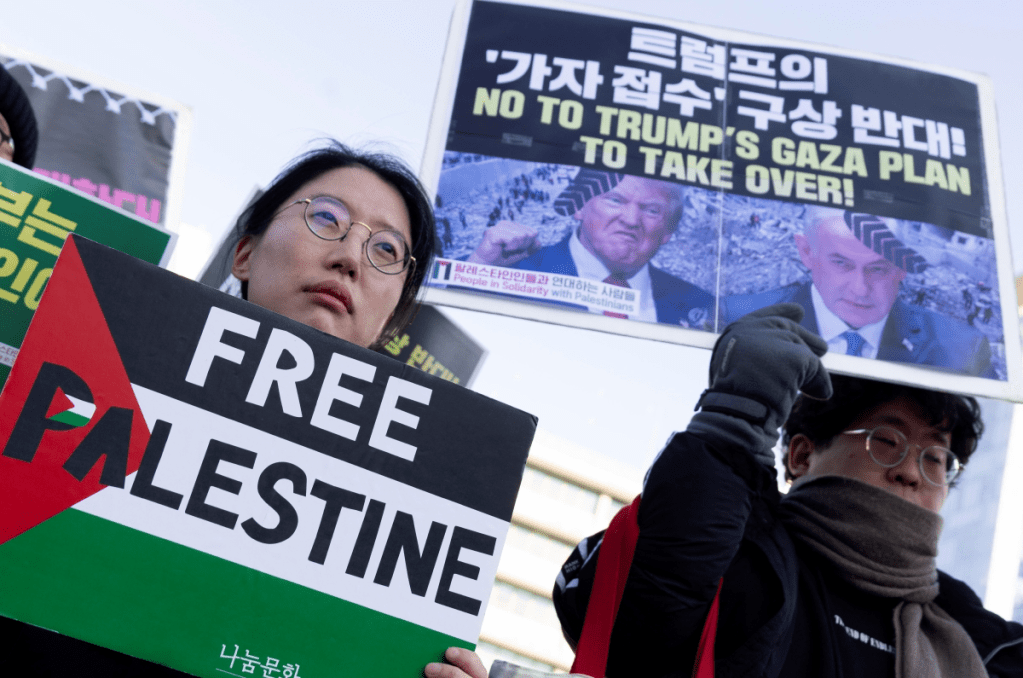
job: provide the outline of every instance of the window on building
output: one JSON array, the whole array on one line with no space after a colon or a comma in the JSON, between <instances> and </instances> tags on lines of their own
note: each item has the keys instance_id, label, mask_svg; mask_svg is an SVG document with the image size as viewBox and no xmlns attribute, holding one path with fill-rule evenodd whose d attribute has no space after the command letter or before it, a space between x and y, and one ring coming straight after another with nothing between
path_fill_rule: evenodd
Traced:
<instances>
[{"instance_id":1,"label":"window on building","mask_svg":"<svg viewBox=\"0 0 1023 678\"><path fill-rule=\"evenodd\" d=\"M561 629L552 601L547 598L525 590L504 582L496 582L492 591L490 604L501 609L553 629Z\"/></svg>"},{"instance_id":2,"label":"window on building","mask_svg":"<svg viewBox=\"0 0 1023 678\"><path fill-rule=\"evenodd\" d=\"M588 490L533 468L527 467L523 478L522 489L540 494L551 500L571 506L591 513L595 510L599 496L596 492Z\"/></svg>"},{"instance_id":3,"label":"window on building","mask_svg":"<svg viewBox=\"0 0 1023 678\"><path fill-rule=\"evenodd\" d=\"M506 544L511 547L521 550L548 561L563 563L569 556L573 547L550 537L537 533L518 525L512 525L508 533Z\"/></svg>"}]
</instances>

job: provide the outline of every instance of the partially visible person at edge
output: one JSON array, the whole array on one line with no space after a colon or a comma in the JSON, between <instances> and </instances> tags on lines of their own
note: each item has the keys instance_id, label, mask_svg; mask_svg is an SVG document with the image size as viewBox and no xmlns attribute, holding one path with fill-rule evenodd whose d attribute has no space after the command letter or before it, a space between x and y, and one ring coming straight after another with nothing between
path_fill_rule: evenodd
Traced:
<instances>
[{"instance_id":1,"label":"partially visible person at edge","mask_svg":"<svg viewBox=\"0 0 1023 678\"><path fill-rule=\"evenodd\" d=\"M973 398L847 377L830 377L818 359L828 350L826 342L799 324L803 309L792 303L760 310L726 327L712 354L709 384L686 431L673 436L654 462L646 479L638 515L639 540L611 640L607 676L689 676L708 611L722 578L714 660L717 677L828 678L851 676L914 678L1023 677L1023 627L986 610L969 586L936 569L935 559L942 518L937 514L960 470L973 453L983 427ZM578 637L595 570L596 535L581 543L563 568L553 594L565 635L573 644ZM794 483L784 498L778 492L773 449L783 422L786 474Z\"/></svg>"},{"instance_id":2,"label":"partially visible person at edge","mask_svg":"<svg viewBox=\"0 0 1023 678\"><path fill-rule=\"evenodd\" d=\"M557 244L540 247L538 230L529 225L503 220L486 230L480 243L466 261L584 278L636 290L641 294L638 313L632 316L605 311L605 315L700 329L713 329L714 296L702 289L650 264L659 249L670 241L679 227L683 213L682 186L671 182L583 168L553 203L555 211L562 216L572 216L580 225ZM588 308L555 300L558 305Z\"/></svg>"},{"instance_id":3,"label":"partially visible person at edge","mask_svg":"<svg viewBox=\"0 0 1023 678\"><path fill-rule=\"evenodd\" d=\"M253 303L363 347L376 348L410 322L418 305L417 296L435 249L435 229L430 202L415 175L399 160L388 155L358 152L336 142L295 159L238 218L233 273L242 283L242 296ZM6 649L19 649L19 676L184 676L181 672L8 619L0 619L0 636ZM476 653L460 648L451 648L445 653L450 664L432 663L424 668L428 678L486 678L487 673Z\"/></svg>"},{"instance_id":4,"label":"partially visible person at edge","mask_svg":"<svg viewBox=\"0 0 1023 678\"><path fill-rule=\"evenodd\" d=\"M923 272L928 264L915 250L901 242L890 227L890 220L873 215L823 207L811 207L807 213L805 232L794 236L797 252L811 280L759 293L722 297L719 311L722 325L732 322L756 309L787 302L799 304L804 310L802 325L825 339L831 351L881 360L934 366L960 373L991 378L996 376L991 360L992 352L987 336L963 321L901 300L902 284L907 274Z\"/></svg>"},{"instance_id":5,"label":"partially visible person at edge","mask_svg":"<svg viewBox=\"0 0 1023 678\"><path fill-rule=\"evenodd\" d=\"M28 98L21 86L4 67L0 65L0 159L10 161L29 169L33 168L38 142L38 133L36 119Z\"/></svg>"}]
</instances>

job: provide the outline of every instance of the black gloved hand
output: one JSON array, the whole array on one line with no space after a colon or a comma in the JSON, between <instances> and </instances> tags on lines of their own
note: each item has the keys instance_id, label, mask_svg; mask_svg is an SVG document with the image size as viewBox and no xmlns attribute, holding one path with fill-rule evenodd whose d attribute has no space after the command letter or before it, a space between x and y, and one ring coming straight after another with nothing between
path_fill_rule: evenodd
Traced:
<instances>
[{"instance_id":1,"label":"black gloved hand","mask_svg":"<svg viewBox=\"0 0 1023 678\"><path fill-rule=\"evenodd\" d=\"M709 387L698 404L701 409L689 426L690 431L718 445L747 447L764 465L774 468L773 447L778 438L778 429L785 421L800 390L812 397L826 399L832 395L831 379L819 359L827 350L827 343L821 338L798 324L804 313L799 305L788 303L767 307L749 314L727 326L715 345L710 366Z\"/></svg>"}]
</instances>

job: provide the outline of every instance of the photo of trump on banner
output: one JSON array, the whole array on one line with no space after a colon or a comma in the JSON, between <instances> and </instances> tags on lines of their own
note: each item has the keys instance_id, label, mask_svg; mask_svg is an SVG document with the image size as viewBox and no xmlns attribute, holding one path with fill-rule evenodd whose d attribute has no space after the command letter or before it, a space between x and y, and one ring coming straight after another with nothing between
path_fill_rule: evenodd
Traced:
<instances>
[{"instance_id":1,"label":"photo of trump on banner","mask_svg":"<svg viewBox=\"0 0 1023 678\"><path fill-rule=\"evenodd\" d=\"M678 234L684 215L684 187L675 183L605 171L556 166L541 166L514 178L507 201L500 194L484 228L467 255L454 255L467 263L562 275L593 281L638 293L636 313L622 313L563 302L556 302L614 317L707 330L713 330L715 296L651 261ZM455 218L452 206L442 198L438 222L441 239L448 245L452 235L451 222L456 219L465 225L463 210ZM555 191L538 192L534 185L549 182ZM471 210L478 216L487 210L485 205ZM445 222L444 213L454 216ZM514 163L522 167L533 163ZM445 187L442 175L441 196ZM491 163L509 163L496 159ZM540 200L527 201L523 196Z\"/></svg>"},{"instance_id":2,"label":"photo of trump on banner","mask_svg":"<svg viewBox=\"0 0 1023 678\"><path fill-rule=\"evenodd\" d=\"M722 297L719 312L724 325L754 310L782 302L795 302L805 309L803 325L826 340L832 352L881 360L931 366L969 375L995 378L989 336L969 322L923 307L931 290L918 289L910 304L903 283L909 275L923 274L930 262L894 232L894 220L848 210L810 206L804 214L804 232L792 234L798 257L810 278L769 290Z\"/></svg>"}]
</instances>

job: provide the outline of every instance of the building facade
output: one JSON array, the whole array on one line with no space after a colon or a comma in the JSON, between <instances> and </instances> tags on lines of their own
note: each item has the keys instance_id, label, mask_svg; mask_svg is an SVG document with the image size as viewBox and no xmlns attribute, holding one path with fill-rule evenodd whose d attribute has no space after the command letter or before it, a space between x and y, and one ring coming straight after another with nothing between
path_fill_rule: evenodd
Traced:
<instances>
[{"instance_id":1,"label":"building facade","mask_svg":"<svg viewBox=\"0 0 1023 678\"><path fill-rule=\"evenodd\" d=\"M639 493L643 474L637 469L621 465L542 430L537 430L497 573L497 580L488 604L477 651L487 666L496 658L547 671L568 671L575 655L563 637L551 598L554 580L577 541L606 527L615 513Z\"/></svg>"}]
</instances>

